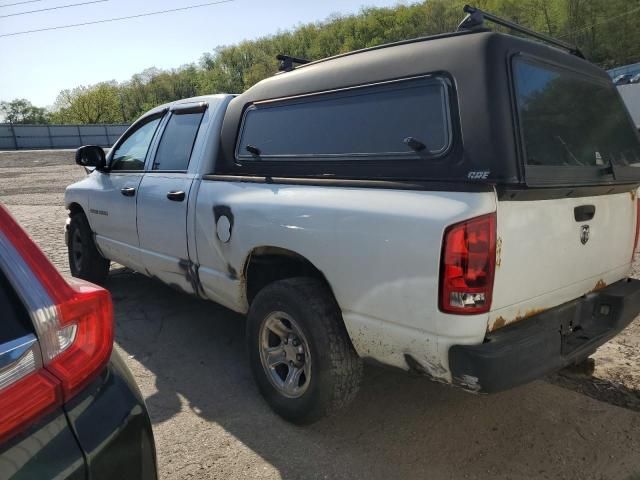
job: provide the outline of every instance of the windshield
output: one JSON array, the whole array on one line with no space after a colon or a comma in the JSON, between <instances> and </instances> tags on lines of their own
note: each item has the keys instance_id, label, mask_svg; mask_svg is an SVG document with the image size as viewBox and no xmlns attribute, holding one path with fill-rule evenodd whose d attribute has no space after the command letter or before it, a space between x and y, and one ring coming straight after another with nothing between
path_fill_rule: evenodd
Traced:
<instances>
[{"instance_id":1,"label":"windshield","mask_svg":"<svg viewBox=\"0 0 640 480\"><path fill-rule=\"evenodd\" d=\"M625 106L613 85L591 79L568 70L520 58L515 61L514 66L517 103L527 165L547 166L600 167L612 164L623 166L640 166L640 141Z\"/></svg>"}]
</instances>

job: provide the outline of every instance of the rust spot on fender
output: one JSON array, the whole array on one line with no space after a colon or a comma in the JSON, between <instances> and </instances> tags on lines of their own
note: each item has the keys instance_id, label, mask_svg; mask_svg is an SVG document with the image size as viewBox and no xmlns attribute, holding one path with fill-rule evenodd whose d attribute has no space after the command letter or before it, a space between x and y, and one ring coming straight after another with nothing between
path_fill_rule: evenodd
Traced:
<instances>
[{"instance_id":1,"label":"rust spot on fender","mask_svg":"<svg viewBox=\"0 0 640 480\"><path fill-rule=\"evenodd\" d=\"M634 201L636 200L637 192L635 189L633 190L631 190L630 193L631 200Z\"/></svg>"},{"instance_id":2,"label":"rust spot on fender","mask_svg":"<svg viewBox=\"0 0 640 480\"><path fill-rule=\"evenodd\" d=\"M547 309L543 308L533 308L528 310L527 310L524 315L520 315L520 314L515 317L511 323L520 322L518 321L524 320L543 312Z\"/></svg>"},{"instance_id":3,"label":"rust spot on fender","mask_svg":"<svg viewBox=\"0 0 640 480\"><path fill-rule=\"evenodd\" d=\"M491 327L490 327L489 331L492 331L501 328L506 325L507 321L501 316L499 316L495 321Z\"/></svg>"},{"instance_id":4,"label":"rust spot on fender","mask_svg":"<svg viewBox=\"0 0 640 480\"><path fill-rule=\"evenodd\" d=\"M502 242L502 238L498 237L496 241L496 259L495 264L496 268L499 268L501 264L501 256Z\"/></svg>"},{"instance_id":5,"label":"rust spot on fender","mask_svg":"<svg viewBox=\"0 0 640 480\"><path fill-rule=\"evenodd\" d=\"M591 293L592 293L600 290L606 287L607 285L601 278L592 289L588 292Z\"/></svg>"},{"instance_id":6,"label":"rust spot on fender","mask_svg":"<svg viewBox=\"0 0 640 480\"><path fill-rule=\"evenodd\" d=\"M410 354L405 353L404 356L406 362L410 373L427 376L437 381L437 379L446 374L446 371L442 365L428 361L429 360L424 359L420 362Z\"/></svg>"},{"instance_id":7,"label":"rust spot on fender","mask_svg":"<svg viewBox=\"0 0 640 480\"><path fill-rule=\"evenodd\" d=\"M512 319L506 319L502 316L500 316L488 327L488 332L492 332L505 326L511 324L516 323L534 316L543 312L547 309L545 308L532 308L527 310L524 314L519 313Z\"/></svg>"}]
</instances>

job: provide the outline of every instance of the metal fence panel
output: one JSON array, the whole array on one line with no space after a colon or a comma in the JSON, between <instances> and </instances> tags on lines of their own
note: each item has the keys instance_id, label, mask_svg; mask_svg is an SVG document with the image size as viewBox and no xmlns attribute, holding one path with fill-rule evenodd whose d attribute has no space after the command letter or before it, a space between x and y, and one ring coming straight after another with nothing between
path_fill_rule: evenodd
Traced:
<instances>
[{"instance_id":1,"label":"metal fence panel","mask_svg":"<svg viewBox=\"0 0 640 480\"><path fill-rule=\"evenodd\" d=\"M128 129L129 125L106 125L107 137L110 145L113 145L118 138L124 134L127 129Z\"/></svg>"},{"instance_id":2,"label":"metal fence panel","mask_svg":"<svg viewBox=\"0 0 640 480\"><path fill-rule=\"evenodd\" d=\"M13 131L17 137L49 137L49 131L47 126L29 125L13 125Z\"/></svg>"},{"instance_id":3,"label":"metal fence panel","mask_svg":"<svg viewBox=\"0 0 640 480\"><path fill-rule=\"evenodd\" d=\"M91 136L106 135L106 128L102 125L87 125L83 126L78 126L80 135L86 136L84 135Z\"/></svg>"},{"instance_id":4,"label":"metal fence panel","mask_svg":"<svg viewBox=\"0 0 640 480\"><path fill-rule=\"evenodd\" d=\"M128 125L123 125L119 124L117 125L105 125L106 131L107 129L107 134L111 136L120 136L125 132L128 127Z\"/></svg>"},{"instance_id":5,"label":"metal fence panel","mask_svg":"<svg viewBox=\"0 0 640 480\"><path fill-rule=\"evenodd\" d=\"M14 138L12 136L10 137L0 137L0 150L15 150L16 146Z\"/></svg>"},{"instance_id":6,"label":"metal fence panel","mask_svg":"<svg viewBox=\"0 0 640 480\"><path fill-rule=\"evenodd\" d=\"M0 137L4 137L13 136L12 129L10 125L2 124L0 124Z\"/></svg>"},{"instance_id":7,"label":"metal fence panel","mask_svg":"<svg viewBox=\"0 0 640 480\"><path fill-rule=\"evenodd\" d=\"M107 137L104 135L95 135L89 136L82 134L82 143L86 145L91 145L110 146Z\"/></svg>"},{"instance_id":8,"label":"metal fence panel","mask_svg":"<svg viewBox=\"0 0 640 480\"><path fill-rule=\"evenodd\" d=\"M78 132L78 127L74 125L67 125L61 126L55 125L51 125L49 128L52 136L77 136Z\"/></svg>"},{"instance_id":9,"label":"metal fence panel","mask_svg":"<svg viewBox=\"0 0 640 480\"><path fill-rule=\"evenodd\" d=\"M18 125L0 124L0 150L64 148L76 148L83 145L93 144L105 147L111 147L116 140L125 132L129 125L125 124L68 125Z\"/></svg>"},{"instance_id":10,"label":"metal fence panel","mask_svg":"<svg viewBox=\"0 0 640 480\"><path fill-rule=\"evenodd\" d=\"M16 143L17 149L43 149L50 148L51 146L50 138L47 136L16 136Z\"/></svg>"},{"instance_id":11,"label":"metal fence panel","mask_svg":"<svg viewBox=\"0 0 640 480\"><path fill-rule=\"evenodd\" d=\"M61 148L59 149L68 148L66 149L73 148L78 148L78 136L55 136L51 138L51 148L54 149Z\"/></svg>"}]
</instances>

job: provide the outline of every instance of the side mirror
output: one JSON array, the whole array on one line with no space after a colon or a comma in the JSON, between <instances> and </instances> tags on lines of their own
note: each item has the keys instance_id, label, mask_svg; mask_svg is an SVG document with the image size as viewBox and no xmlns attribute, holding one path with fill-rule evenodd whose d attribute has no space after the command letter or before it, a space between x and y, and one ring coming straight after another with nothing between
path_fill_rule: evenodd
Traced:
<instances>
[{"instance_id":1,"label":"side mirror","mask_svg":"<svg viewBox=\"0 0 640 480\"><path fill-rule=\"evenodd\" d=\"M88 168L92 167L98 170L104 170L106 166L106 156L102 147L94 145L81 146L76 151L75 162L79 165Z\"/></svg>"}]
</instances>

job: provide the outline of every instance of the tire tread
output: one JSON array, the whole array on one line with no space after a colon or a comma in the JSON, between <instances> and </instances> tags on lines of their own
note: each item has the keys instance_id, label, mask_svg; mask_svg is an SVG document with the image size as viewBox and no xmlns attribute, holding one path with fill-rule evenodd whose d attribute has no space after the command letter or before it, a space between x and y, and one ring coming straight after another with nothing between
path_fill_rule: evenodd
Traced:
<instances>
[{"instance_id":1,"label":"tire tread","mask_svg":"<svg viewBox=\"0 0 640 480\"><path fill-rule=\"evenodd\" d=\"M328 416L349 404L356 396L360 387L363 369L362 361L355 352L343 322L341 313L335 300L324 285L318 279L303 277L295 277L281 281L291 288L298 290L302 298L307 298L309 306L318 312L323 326L329 338L329 356L332 366L332 372L336 381L333 398L324 415Z\"/></svg>"},{"instance_id":2,"label":"tire tread","mask_svg":"<svg viewBox=\"0 0 640 480\"><path fill-rule=\"evenodd\" d=\"M263 321L256 312L264 302L287 298L303 299L305 309L312 311L312 318L318 322L322 332L319 339L311 340L320 349L317 353L326 359L323 377L330 380L317 387L323 390L316 392L318 401L307 411L293 413L273 404L274 410L288 420L298 424L310 424L324 417L329 416L348 405L356 396L360 386L363 373L362 361L356 353L342 319L341 311L332 293L323 281L309 277L293 277L277 281L264 287L255 297L249 313L249 321L254 323ZM260 364L259 354L250 351L250 358L257 354L257 359L252 360L254 375L265 375ZM270 394L264 394L266 399L271 404ZM251 349L252 339L247 338ZM254 325L247 332L253 331Z\"/></svg>"},{"instance_id":3,"label":"tire tread","mask_svg":"<svg viewBox=\"0 0 640 480\"><path fill-rule=\"evenodd\" d=\"M110 266L110 261L102 256L98 250L95 244L92 231L84 212L71 213L71 222L69 226L69 230L70 238L76 228L80 229L83 240L84 257L81 271L76 272L72 258L71 247L71 243L68 248L69 252L69 263L70 269L73 275L97 284L101 284L105 282L107 278Z\"/></svg>"}]
</instances>

